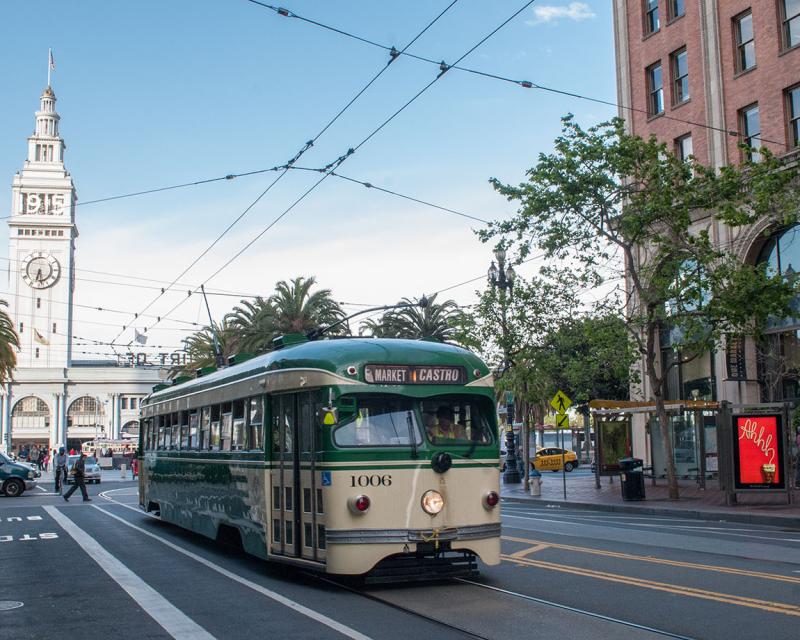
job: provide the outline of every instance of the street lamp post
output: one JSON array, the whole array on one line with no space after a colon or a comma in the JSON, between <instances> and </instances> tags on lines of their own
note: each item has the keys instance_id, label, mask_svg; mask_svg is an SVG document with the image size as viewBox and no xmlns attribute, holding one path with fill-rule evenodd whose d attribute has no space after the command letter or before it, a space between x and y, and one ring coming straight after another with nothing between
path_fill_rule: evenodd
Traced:
<instances>
[{"instance_id":1,"label":"street lamp post","mask_svg":"<svg viewBox=\"0 0 800 640\"><path fill-rule=\"evenodd\" d=\"M501 372L503 373L509 368L508 343L507 308L507 297L513 296L513 286L516 275L511 265L505 266L506 251L498 247L494 253L497 263L493 261L488 271L489 282L493 289L498 290L500 302L503 361ZM517 466L518 462L516 452L515 439L513 431L513 404L509 403L507 410L507 419L508 425L506 433L507 446L506 469L504 476L504 484L516 484L522 480Z\"/></svg>"}]
</instances>

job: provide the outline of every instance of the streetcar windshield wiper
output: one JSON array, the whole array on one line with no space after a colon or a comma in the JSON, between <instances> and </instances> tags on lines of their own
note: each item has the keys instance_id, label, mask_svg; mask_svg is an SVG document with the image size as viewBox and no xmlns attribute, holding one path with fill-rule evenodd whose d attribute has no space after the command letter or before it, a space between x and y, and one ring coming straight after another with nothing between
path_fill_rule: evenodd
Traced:
<instances>
[{"instance_id":1,"label":"streetcar windshield wiper","mask_svg":"<svg viewBox=\"0 0 800 640\"><path fill-rule=\"evenodd\" d=\"M418 458L416 439L414 431L414 423L412 411L408 409L406 416L406 420L408 428L409 436L409 440L411 447L411 454L414 459Z\"/></svg>"}]
</instances>

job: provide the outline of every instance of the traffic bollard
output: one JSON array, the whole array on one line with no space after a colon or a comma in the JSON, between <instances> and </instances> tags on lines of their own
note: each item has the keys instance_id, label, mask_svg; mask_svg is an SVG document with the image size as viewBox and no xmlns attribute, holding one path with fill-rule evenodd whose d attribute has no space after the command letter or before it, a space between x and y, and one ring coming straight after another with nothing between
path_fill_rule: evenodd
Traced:
<instances>
[{"instance_id":1,"label":"traffic bollard","mask_svg":"<svg viewBox=\"0 0 800 640\"><path fill-rule=\"evenodd\" d=\"M122 479L124 480L126 477L126 466L125 464L121 464L120 466L120 470L121 478Z\"/></svg>"}]
</instances>

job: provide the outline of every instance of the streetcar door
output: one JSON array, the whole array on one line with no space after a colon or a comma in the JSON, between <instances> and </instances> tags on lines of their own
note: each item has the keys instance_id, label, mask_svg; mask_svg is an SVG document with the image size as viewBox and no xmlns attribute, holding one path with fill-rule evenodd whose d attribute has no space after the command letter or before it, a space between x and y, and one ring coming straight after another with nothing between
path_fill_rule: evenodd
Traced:
<instances>
[{"instance_id":1,"label":"streetcar door","mask_svg":"<svg viewBox=\"0 0 800 640\"><path fill-rule=\"evenodd\" d=\"M298 496L299 502L297 538L300 543L300 557L310 560L319 561L324 560L324 535L322 491L319 480L320 476L317 469L318 459L318 452L321 448L314 392L305 392L298 395L298 445L299 457Z\"/></svg>"},{"instance_id":2,"label":"streetcar door","mask_svg":"<svg viewBox=\"0 0 800 640\"><path fill-rule=\"evenodd\" d=\"M271 397L272 437L272 468L271 472L272 502L271 553L291 557L299 557L299 547L296 533L299 527L298 495L296 489L298 485L299 467L297 452L297 399L294 393Z\"/></svg>"},{"instance_id":3,"label":"streetcar door","mask_svg":"<svg viewBox=\"0 0 800 640\"><path fill-rule=\"evenodd\" d=\"M272 519L271 554L321 561L324 557L324 527L322 521L322 491L318 485L316 468L317 454L316 419L313 393L309 392L273 396L271 400L272 432L272 457L273 465L271 473L272 495Z\"/></svg>"}]
</instances>

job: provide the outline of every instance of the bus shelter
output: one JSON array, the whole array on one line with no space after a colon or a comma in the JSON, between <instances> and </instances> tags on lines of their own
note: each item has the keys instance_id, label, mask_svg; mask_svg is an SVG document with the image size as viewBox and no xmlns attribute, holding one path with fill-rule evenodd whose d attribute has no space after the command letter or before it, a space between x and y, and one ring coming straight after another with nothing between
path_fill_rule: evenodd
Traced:
<instances>
[{"instance_id":1,"label":"bus shelter","mask_svg":"<svg viewBox=\"0 0 800 640\"><path fill-rule=\"evenodd\" d=\"M707 480L717 479L719 490L725 493L727 505L736 504L738 494L783 494L789 503L792 473L791 448L793 406L788 403L762 403L742 405L694 400L665 401L668 419L669 438L672 444L676 473L679 477L695 479L701 489L705 489ZM653 402L592 400L590 406L597 442L595 461L596 487L600 487L600 476L612 477L620 473L619 459L643 452L644 466L654 485L658 477L666 477L666 458L662 442L661 429Z\"/></svg>"}]
</instances>

